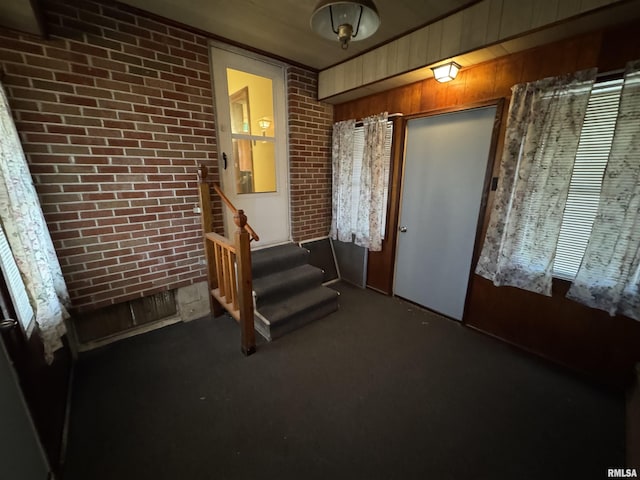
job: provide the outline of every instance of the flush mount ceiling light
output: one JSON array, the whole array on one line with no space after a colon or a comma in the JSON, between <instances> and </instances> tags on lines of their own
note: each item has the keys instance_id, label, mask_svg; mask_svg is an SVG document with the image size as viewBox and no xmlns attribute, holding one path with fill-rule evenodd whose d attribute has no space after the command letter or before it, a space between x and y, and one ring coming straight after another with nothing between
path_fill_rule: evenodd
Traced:
<instances>
[{"instance_id":1,"label":"flush mount ceiling light","mask_svg":"<svg viewBox=\"0 0 640 480\"><path fill-rule=\"evenodd\" d=\"M455 62L449 62L432 68L434 75L435 79L439 82L447 82L455 79L461 66Z\"/></svg>"},{"instance_id":2,"label":"flush mount ceiling light","mask_svg":"<svg viewBox=\"0 0 640 480\"><path fill-rule=\"evenodd\" d=\"M317 5L311 17L311 29L323 37L332 40L338 39L343 49L347 48L350 41L356 41L365 39L373 35L380 25L380 18L373 0L336 1L328 0L321 0Z\"/></svg>"}]
</instances>

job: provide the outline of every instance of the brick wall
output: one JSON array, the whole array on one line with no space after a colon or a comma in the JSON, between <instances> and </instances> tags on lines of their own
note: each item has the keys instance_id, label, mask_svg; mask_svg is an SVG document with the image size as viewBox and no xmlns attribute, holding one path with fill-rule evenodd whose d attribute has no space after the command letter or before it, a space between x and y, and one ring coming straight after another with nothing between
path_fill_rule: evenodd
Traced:
<instances>
[{"instance_id":1,"label":"brick wall","mask_svg":"<svg viewBox=\"0 0 640 480\"><path fill-rule=\"evenodd\" d=\"M294 240L299 241L326 236L330 228L331 216L331 186L332 182L331 165L331 139L333 119L333 106L317 101L317 74L292 66L288 72L288 93L289 115L291 200L292 232Z\"/></svg>"},{"instance_id":2,"label":"brick wall","mask_svg":"<svg viewBox=\"0 0 640 480\"><path fill-rule=\"evenodd\" d=\"M50 39L45 41L0 29L0 61L6 73L4 84L74 306L84 311L205 280L199 217L192 210L197 201L196 167L201 163L216 168L216 143L207 38L138 15L108 2L55 2L43 3ZM221 226L221 213L216 211L216 226Z\"/></svg>"},{"instance_id":3,"label":"brick wall","mask_svg":"<svg viewBox=\"0 0 640 480\"><path fill-rule=\"evenodd\" d=\"M0 29L0 62L6 74L3 81L74 306L83 312L205 280L199 218L193 211L197 198L197 167L201 162L209 166L214 181L218 181L215 127L207 38L108 0L100 1L48 0L42 3L50 38L45 40ZM330 224L331 196L330 141L333 107L316 101L317 74L290 66L288 76L292 218L293 239L300 240L326 235ZM214 228L222 231L222 216L219 203L214 214Z\"/></svg>"}]
</instances>

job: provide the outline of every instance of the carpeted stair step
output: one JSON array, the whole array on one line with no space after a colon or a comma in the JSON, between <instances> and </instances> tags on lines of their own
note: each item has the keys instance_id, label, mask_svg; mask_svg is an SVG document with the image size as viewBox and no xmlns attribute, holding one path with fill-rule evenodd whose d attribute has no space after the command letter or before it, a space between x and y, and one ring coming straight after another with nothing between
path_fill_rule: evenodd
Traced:
<instances>
[{"instance_id":1,"label":"carpeted stair step","mask_svg":"<svg viewBox=\"0 0 640 480\"><path fill-rule=\"evenodd\" d=\"M276 302L286 297L294 295L310 288L319 286L322 282L323 278L323 273L321 269L307 264L304 264L285 270L259 277L253 281L253 289L256 302L256 306L259 310L264 304Z\"/></svg>"},{"instance_id":2,"label":"carpeted stair step","mask_svg":"<svg viewBox=\"0 0 640 480\"><path fill-rule=\"evenodd\" d=\"M252 252L253 291L255 302L255 322L256 330L269 341L338 310L337 292L322 286L323 276L322 270L308 264L310 251L290 243Z\"/></svg>"},{"instance_id":3,"label":"carpeted stair step","mask_svg":"<svg viewBox=\"0 0 640 480\"><path fill-rule=\"evenodd\" d=\"M272 340L315 320L321 318L338 309L338 292L322 285L285 298L277 302L268 304L261 307L255 320L256 328L267 340Z\"/></svg>"},{"instance_id":4,"label":"carpeted stair step","mask_svg":"<svg viewBox=\"0 0 640 480\"><path fill-rule=\"evenodd\" d=\"M254 279L280 271L285 270L308 263L309 251L291 243L281 245L265 249L252 252L252 273Z\"/></svg>"}]
</instances>

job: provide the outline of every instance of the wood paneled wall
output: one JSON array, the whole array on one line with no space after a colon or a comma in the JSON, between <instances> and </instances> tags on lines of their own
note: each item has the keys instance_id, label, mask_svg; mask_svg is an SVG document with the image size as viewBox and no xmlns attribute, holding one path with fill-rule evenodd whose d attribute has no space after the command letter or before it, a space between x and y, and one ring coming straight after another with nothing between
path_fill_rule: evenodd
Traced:
<instances>
[{"instance_id":1,"label":"wood paneled wall","mask_svg":"<svg viewBox=\"0 0 640 480\"><path fill-rule=\"evenodd\" d=\"M455 57L464 65L474 63L508 53L500 43L534 30L552 26L616 3L625 3L618 0L563 1L551 0L482 0L461 10L349 60L321 71L319 75L319 99L328 99L363 87L381 89L376 87L376 83ZM521 49L533 45L520 37ZM490 45L493 46L479 56L477 51ZM567 24L562 28L572 28Z\"/></svg>"},{"instance_id":2,"label":"wood paneled wall","mask_svg":"<svg viewBox=\"0 0 640 480\"><path fill-rule=\"evenodd\" d=\"M473 274L464 320L466 324L549 359L585 373L607 383L623 385L631 378L634 363L640 362L640 323L624 317L610 317L607 313L582 306L564 298L568 285L562 281L555 282L553 296L549 298L513 288L496 286ZM427 114L443 110L461 108L483 102L504 98L505 115L513 85L596 66L602 72L623 68L627 61L640 58L640 45L635 39L640 24L635 23L594 32L504 57L462 70L455 81L442 85L431 79L334 106L335 121L351 118L357 119L383 111L412 115ZM383 244L383 251L370 256L369 271L375 272L372 287L386 292L390 292L395 252L395 232L391 232L388 241ZM391 198L400 198L401 165L394 165L399 174L393 177L390 193ZM503 121L493 169L496 176L501 156L505 125ZM397 203L389 212L388 226L397 226ZM482 228L483 239L493 198L490 194ZM394 162L402 162L402 153L394 156Z\"/></svg>"}]
</instances>

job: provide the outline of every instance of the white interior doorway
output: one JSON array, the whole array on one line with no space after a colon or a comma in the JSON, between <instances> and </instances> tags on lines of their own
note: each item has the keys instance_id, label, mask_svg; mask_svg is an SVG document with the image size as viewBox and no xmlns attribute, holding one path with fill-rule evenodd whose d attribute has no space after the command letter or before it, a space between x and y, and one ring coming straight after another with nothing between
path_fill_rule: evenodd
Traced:
<instances>
[{"instance_id":1,"label":"white interior doorway","mask_svg":"<svg viewBox=\"0 0 640 480\"><path fill-rule=\"evenodd\" d=\"M483 192L488 168L496 111L496 107L492 106L413 119L407 122L405 157L394 288L395 294L457 320L462 320Z\"/></svg>"},{"instance_id":2,"label":"white interior doorway","mask_svg":"<svg viewBox=\"0 0 640 480\"><path fill-rule=\"evenodd\" d=\"M289 241L291 237L289 194L289 170L287 146L285 71L283 66L270 63L227 50L213 47L211 51L212 58L218 140L218 154L222 188L225 194L238 209L244 210L249 222L260 237L260 241L251 245L258 248ZM225 208L225 232L229 238L235 230L232 214Z\"/></svg>"}]
</instances>

